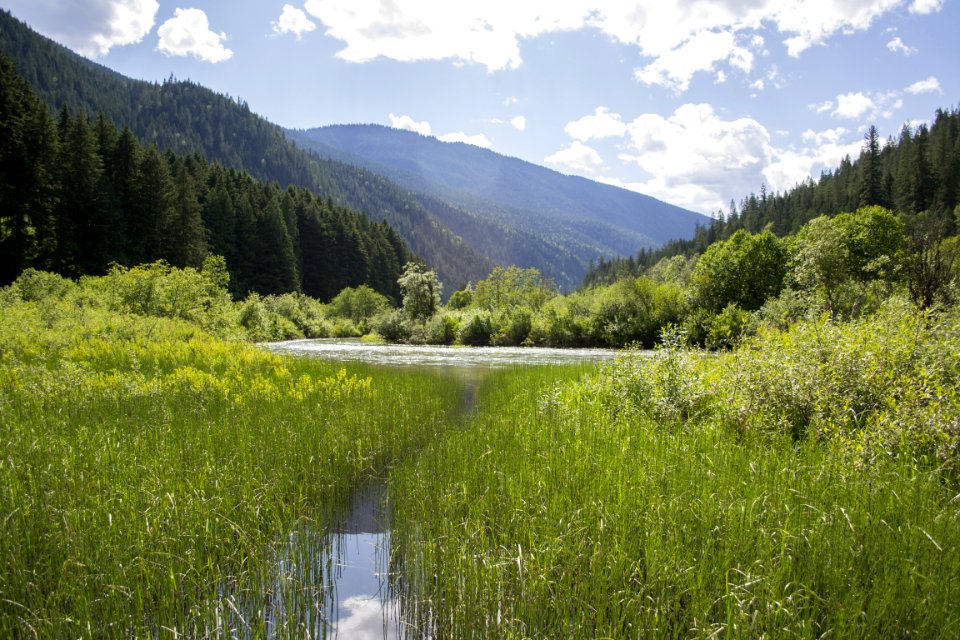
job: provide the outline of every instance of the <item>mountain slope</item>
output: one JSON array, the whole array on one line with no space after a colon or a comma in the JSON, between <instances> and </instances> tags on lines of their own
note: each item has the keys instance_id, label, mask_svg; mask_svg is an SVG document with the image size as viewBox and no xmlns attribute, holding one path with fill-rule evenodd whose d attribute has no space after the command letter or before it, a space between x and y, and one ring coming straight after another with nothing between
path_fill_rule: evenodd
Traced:
<instances>
[{"instance_id":1,"label":"mountain slope","mask_svg":"<svg viewBox=\"0 0 960 640\"><path fill-rule=\"evenodd\" d=\"M450 290L458 284L484 277L495 264L465 243L445 226L405 189L376 174L330 159L322 159L289 142L280 127L251 112L246 104L189 82L169 81L159 84L130 79L81 57L33 31L5 11L0 11L0 51L12 57L19 73L30 82L39 97L56 111L103 113L107 119L121 127L128 126L140 140L181 154L198 153L208 160L246 171L258 179L305 187L335 203L364 213L373 220L386 220L413 250L438 271Z\"/></svg>"},{"instance_id":2,"label":"mountain slope","mask_svg":"<svg viewBox=\"0 0 960 640\"><path fill-rule=\"evenodd\" d=\"M585 261L600 255L632 253L641 247L654 247L672 239L692 237L698 225L708 224L709 218L637 193L574 176L569 176L514 158L462 143L445 143L430 137L376 125L338 125L302 131L287 131L290 138L321 155L359 164L419 193L469 211L480 219L499 223L514 231L534 234L550 243L569 248L576 257ZM462 235L470 243L474 238Z\"/></svg>"}]
</instances>

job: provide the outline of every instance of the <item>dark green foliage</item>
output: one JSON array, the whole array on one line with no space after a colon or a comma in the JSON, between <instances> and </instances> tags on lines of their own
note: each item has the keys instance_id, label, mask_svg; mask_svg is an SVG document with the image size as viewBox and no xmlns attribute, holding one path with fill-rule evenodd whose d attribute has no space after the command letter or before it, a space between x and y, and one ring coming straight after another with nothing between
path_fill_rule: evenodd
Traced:
<instances>
[{"instance_id":1,"label":"dark green foliage","mask_svg":"<svg viewBox=\"0 0 960 640\"><path fill-rule=\"evenodd\" d=\"M283 191L274 183L261 183L247 174L191 156L162 153L156 145L141 146L129 128L120 132L102 117L92 123L84 113L73 116L63 109L55 129L46 106L37 100L6 58L0 57L0 74L4 75L0 97L0 123L5 133L0 151L0 242L3 246L0 283L9 283L26 267L49 269L65 275L104 274L112 263L129 266L163 259L175 267L200 267L209 253L225 256L233 293L239 296L254 291L267 295L301 291L328 300L343 288L366 283L381 293L399 300L398 278L403 264L412 258L405 244L390 227L325 201L296 186Z\"/></svg>"}]
</instances>

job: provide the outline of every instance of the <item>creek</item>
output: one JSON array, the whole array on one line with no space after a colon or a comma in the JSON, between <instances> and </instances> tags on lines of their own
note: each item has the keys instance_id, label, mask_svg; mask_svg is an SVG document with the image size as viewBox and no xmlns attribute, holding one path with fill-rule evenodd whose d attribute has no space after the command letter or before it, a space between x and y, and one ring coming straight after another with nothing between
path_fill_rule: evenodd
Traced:
<instances>
[{"instance_id":1,"label":"creek","mask_svg":"<svg viewBox=\"0 0 960 640\"><path fill-rule=\"evenodd\" d=\"M389 503L386 482L377 482L359 488L352 497L342 515L317 543L318 552L311 557L323 567L320 571L310 571L309 575L322 576L323 584L307 590L323 595L322 617L314 620L320 636L363 640L404 638L404 632L400 603L391 592L388 572L390 552ZM461 388L460 421L465 424L474 410L483 379L496 369L519 366L577 364L611 361L621 352L607 349L561 349L514 347L462 347L399 345L362 342L358 340L331 340L321 339L269 343L263 346L273 352L345 362L356 362L428 372L454 377Z\"/></svg>"}]
</instances>

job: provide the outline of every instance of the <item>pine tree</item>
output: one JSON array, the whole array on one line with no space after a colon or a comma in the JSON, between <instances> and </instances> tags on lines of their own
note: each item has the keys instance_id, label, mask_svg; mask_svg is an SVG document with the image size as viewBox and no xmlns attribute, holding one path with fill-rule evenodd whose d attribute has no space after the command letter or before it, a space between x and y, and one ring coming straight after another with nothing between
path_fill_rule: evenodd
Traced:
<instances>
[{"instance_id":1,"label":"pine tree","mask_svg":"<svg viewBox=\"0 0 960 640\"><path fill-rule=\"evenodd\" d=\"M859 159L860 177L859 205L863 207L873 205L885 206L882 196L882 180L883 176L881 162L879 140L879 134L876 127L871 125L864 137L865 142Z\"/></svg>"}]
</instances>

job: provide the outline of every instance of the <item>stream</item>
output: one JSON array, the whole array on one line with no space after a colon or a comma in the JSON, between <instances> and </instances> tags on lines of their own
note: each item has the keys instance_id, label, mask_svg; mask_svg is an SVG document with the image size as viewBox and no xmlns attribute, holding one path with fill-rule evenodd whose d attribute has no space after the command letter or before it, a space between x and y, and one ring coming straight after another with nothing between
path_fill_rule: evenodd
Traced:
<instances>
[{"instance_id":1,"label":"stream","mask_svg":"<svg viewBox=\"0 0 960 640\"><path fill-rule=\"evenodd\" d=\"M347 510L318 546L325 551L316 560L325 566L323 585L325 619L317 621L319 636L356 640L404 639L400 602L390 593L387 569L390 551L389 508L386 483L375 483L362 488L354 494ZM269 343L263 346L273 352L340 361L360 362L434 372L455 377L461 386L463 420L473 411L482 380L491 370L507 367L552 364L573 364L612 361L621 352L604 349L570 349L424 346L365 343L358 340L330 340L322 339Z\"/></svg>"}]
</instances>

